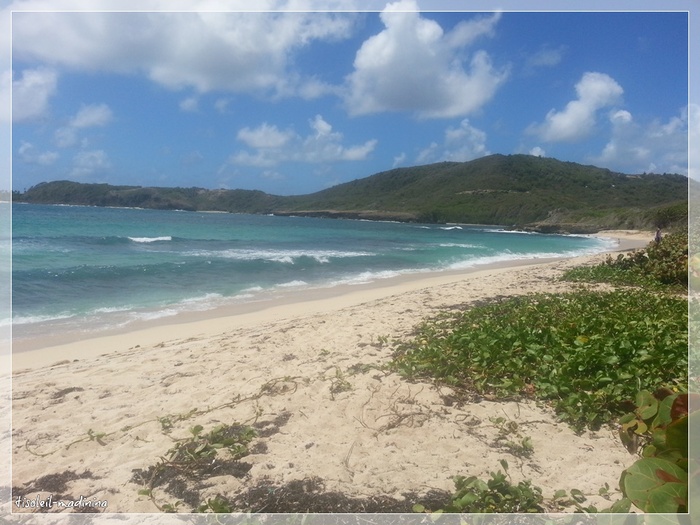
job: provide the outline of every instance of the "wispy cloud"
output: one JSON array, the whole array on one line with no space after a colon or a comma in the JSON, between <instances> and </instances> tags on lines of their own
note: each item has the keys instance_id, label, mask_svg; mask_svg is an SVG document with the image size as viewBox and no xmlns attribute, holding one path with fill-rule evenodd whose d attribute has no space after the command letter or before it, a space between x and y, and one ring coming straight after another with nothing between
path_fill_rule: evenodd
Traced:
<instances>
[{"instance_id":1,"label":"wispy cloud","mask_svg":"<svg viewBox=\"0 0 700 525\"><path fill-rule=\"evenodd\" d=\"M35 164L43 166L49 166L54 164L60 156L57 152L51 151L39 152L34 145L25 141L22 141L18 150L19 159L28 164Z\"/></svg>"},{"instance_id":2,"label":"wispy cloud","mask_svg":"<svg viewBox=\"0 0 700 525\"><path fill-rule=\"evenodd\" d=\"M568 49L564 44L555 48L546 45L536 52L527 57L524 64L524 69L527 74L531 74L540 68L548 68L556 66L561 62Z\"/></svg>"},{"instance_id":3,"label":"wispy cloud","mask_svg":"<svg viewBox=\"0 0 700 525\"><path fill-rule=\"evenodd\" d=\"M73 118L71 118L67 125L57 129L54 134L54 140L59 147L70 147L75 145L78 141L78 132L83 129L95 127L103 127L109 124L113 118L113 111L105 104L92 104L82 106Z\"/></svg>"},{"instance_id":4,"label":"wispy cloud","mask_svg":"<svg viewBox=\"0 0 700 525\"><path fill-rule=\"evenodd\" d=\"M185 112L194 112L198 111L199 107L199 103L197 97L188 97L188 98L181 100L179 104L180 109Z\"/></svg>"}]
</instances>

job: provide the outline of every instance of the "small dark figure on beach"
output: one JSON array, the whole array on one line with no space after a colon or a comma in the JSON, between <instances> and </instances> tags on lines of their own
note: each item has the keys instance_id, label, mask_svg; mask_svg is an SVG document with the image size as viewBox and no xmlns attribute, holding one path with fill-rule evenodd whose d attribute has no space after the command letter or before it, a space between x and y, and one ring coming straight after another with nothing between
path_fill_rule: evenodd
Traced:
<instances>
[{"instance_id":1,"label":"small dark figure on beach","mask_svg":"<svg viewBox=\"0 0 700 525\"><path fill-rule=\"evenodd\" d=\"M657 244L658 243L661 241L662 237L661 229L659 228L657 228L654 240Z\"/></svg>"}]
</instances>

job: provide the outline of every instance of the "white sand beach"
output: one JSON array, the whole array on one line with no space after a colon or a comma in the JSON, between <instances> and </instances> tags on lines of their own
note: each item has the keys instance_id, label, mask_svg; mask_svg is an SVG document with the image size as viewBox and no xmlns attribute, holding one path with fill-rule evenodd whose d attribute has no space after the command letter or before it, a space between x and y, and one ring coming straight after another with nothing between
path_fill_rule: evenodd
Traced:
<instances>
[{"instance_id":1,"label":"white sand beach","mask_svg":"<svg viewBox=\"0 0 700 525\"><path fill-rule=\"evenodd\" d=\"M556 419L552 411L531 401L453 403L449 389L406 380L381 368L390 361L393 339L408 338L417 324L430 316L491 297L572 290L575 285L557 280L564 268L605 259L602 255L418 276L357 287L291 296L286 302L257 305L255 310L200 314L85 340L44 339L14 349L12 364L12 485L25 497L82 498L107 502L106 512L153 513L159 510L134 479L134 470L151 467L180 439L191 436L189 429L200 424L205 432L221 424L256 424L259 431L250 454L242 460L251 465L244 477L212 476L200 493L202 499L234 494L263 480L277 485L319 477L326 489L361 498L380 494L400 499L404 493L454 489L452 475L474 475L484 478L500 468L500 459L508 460L512 480L531 479L548 498L558 489L579 489L589 496L589 503L606 507L598 490L607 484L614 494L621 470L634 461L611 429L577 434ZM515 423L517 439L530 438L535 451L530 458L516 457L498 445L498 417ZM598 235L616 239L620 250L644 247L653 237L653 232L608 231ZM41 490L53 474L67 478L59 495ZM161 505L177 499L158 489L153 498ZM11 512L35 512L35 508L13 508ZM53 506L51 512L70 511Z\"/></svg>"}]
</instances>

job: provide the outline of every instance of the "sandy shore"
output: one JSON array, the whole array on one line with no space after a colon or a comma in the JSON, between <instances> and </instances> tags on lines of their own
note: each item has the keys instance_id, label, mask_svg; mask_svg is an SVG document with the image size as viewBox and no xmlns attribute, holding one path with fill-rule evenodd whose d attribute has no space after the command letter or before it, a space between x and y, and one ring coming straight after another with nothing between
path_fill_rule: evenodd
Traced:
<instances>
[{"instance_id":1,"label":"sandy shore","mask_svg":"<svg viewBox=\"0 0 700 525\"><path fill-rule=\"evenodd\" d=\"M197 424L206 432L221 424L253 424L258 430L242 477L214 474L197 488L201 501L221 493L229 496L263 481L278 486L297 480L320 478L325 489L359 497L384 495L399 499L406 492L424 494L431 490L453 490L452 475L474 475L485 478L506 458L513 480L530 479L549 497L558 489L578 488L590 496L589 503L605 506L597 491L607 483L614 493L621 470L634 461L611 431L575 435L567 426L558 424L550 410L530 402L453 404L448 389L439 390L426 383L411 383L381 368L390 360L393 339L406 338L423 318L488 297L571 290L573 285L556 280L564 268L605 258L596 256L428 276L313 296L260 307L257 311L204 319L194 318L86 340L50 344L50 340L14 353L12 365L12 484L25 498L86 499L107 503L107 512L140 513L159 512L151 498L140 494L134 471L153 465ZM529 458L516 457L500 446L497 418L515 422L513 439L531 438L535 453ZM645 246L653 233L617 231L600 234L617 240L620 251ZM174 503L177 498L160 488L153 493L157 504ZM30 512L36 509L11 509L15 512Z\"/></svg>"}]
</instances>

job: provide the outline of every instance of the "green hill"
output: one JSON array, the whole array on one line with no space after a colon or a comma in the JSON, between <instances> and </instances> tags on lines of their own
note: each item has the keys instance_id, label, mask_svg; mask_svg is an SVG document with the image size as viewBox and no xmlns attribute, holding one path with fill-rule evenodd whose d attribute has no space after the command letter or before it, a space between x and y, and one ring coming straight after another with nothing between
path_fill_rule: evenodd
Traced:
<instances>
[{"instance_id":1,"label":"green hill","mask_svg":"<svg viewBox=\"0 0 700 525\"><path fill-rule=\"evenodd\" d=\"M495 224L551 231L590 232L608 228L645 228L687 220L688 179L680 175L627 175L596 167L525 155L492 155L464 163L447 162L386 171L311 194L294 196L277 196L251 190L210 190L199 188L163 188L86 184L64 181L43 183L15 196L15 200L33 203L53 203L255 213L266 213L433 222L454 222L478 224Z\"/></svg>"}]
</instances>

